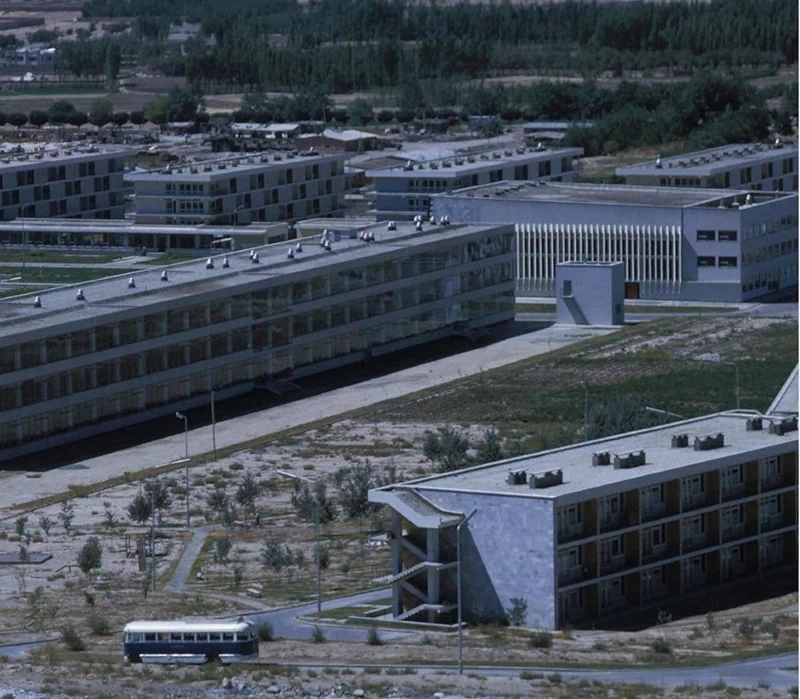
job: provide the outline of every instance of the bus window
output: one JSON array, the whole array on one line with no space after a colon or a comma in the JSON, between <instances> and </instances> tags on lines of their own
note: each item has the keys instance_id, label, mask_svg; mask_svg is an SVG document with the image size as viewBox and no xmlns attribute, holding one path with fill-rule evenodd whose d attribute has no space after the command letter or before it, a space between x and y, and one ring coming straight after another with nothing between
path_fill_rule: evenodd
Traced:
<instances>
[{"instance_id":1,"label":"bus window","mask_svg":"<svg viewBox=\"0 0 800 699\"><path fill-rule=\"evenodd\" d=\"M141 642L141 634L132 633L128 633L127 636L126 641L130 643L134 643Z\"/></svg>"},{"instance_id":2,"label":"bus window","mask_svg":"<svg viewBox=\"0 0 800 699\"><path fill-rule=\"evenodd\" d=\"M182 634L178 633L171 633L170 636L170 640L173 642L181 642L182 640Z\"/></svg>"},{"instance_id":3,"label":"bus window","mask_svg":"<svg viewBox=\"0 0 800 699\"><path fill-rule=\"evenodd\" d=\"M221 640L221 635L218 633L209 633L209 641L213 642L217 642Z\"/></svg>"},{"instance_id":4,"label":"bus window","mask_svg":"<svg viewBox=\"0 0 800 699\"><path fill-rule=\"evenodd\" d=\"M168 642L169 640L169 634L167 633L158 633L158 641L164 642Z\"/></svg>"},{"instance_id":5,"label":"bus window","mask_svg":"<svg viewBox=\"0 0 800 699\"><path fill-rule=\"evenodd\" d=\"M156 634L154 633L145 633L144 636L144 640L147 642L152 642L156 641Z\"/></svg>"},{"instance_id":6,"label":"bus window","mask_svg":"<svg viewBox=\"0 0 800 699\"><path fill-rule=\"evenodd\" d=\"M206 632L196 633L196 640L200 642L204 642L208 641L208 633Z\"/></svg>"},{"instance_id":7,"label":"bus window","mask_svg":"<svg viewBox=\"0 0 800 699\"><path fill-rule=\"evenodd\" d=\"M222 640L228 642L234 641L234 634L232 633L223 633L222 636Z\"/></svg>"}]
</instances>

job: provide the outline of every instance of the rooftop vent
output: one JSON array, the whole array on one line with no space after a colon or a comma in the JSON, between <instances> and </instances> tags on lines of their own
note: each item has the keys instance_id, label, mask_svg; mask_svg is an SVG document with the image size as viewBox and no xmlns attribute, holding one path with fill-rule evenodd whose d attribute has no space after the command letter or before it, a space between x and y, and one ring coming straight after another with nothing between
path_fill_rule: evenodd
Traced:
<instances>
[{"instance_id":1,"label":"rooftop vent","mask_svg":"<svg viewBox=\"0 0 800 699\"><path fill-rule=\"evenodd\" d=\"M298 253L302 253L303 251L302 242L298 241L298 242L295 247L295 252Z\"/></svg>"},{"instance_id":2,"label":"rooftop vent","mask_svg":"<svg viewBox=\"0 0 800 699\"><path fill-rule=\"evenodd\" d=\"M430 164L431 169L435 170L439 168L439 167L438 163L434 162Z\"/></svg>"},{"instance_id":3,"label":"rooftop vent","mask_svg":"<svg viewBox=\"0 0 800 699\"><path fill-rule=\"evenodd\" d=\"M770 422L769 429L769 434L775 434L780 436L793 431L797 431L797 418L795 415L794 417L786 418L780 421Z\"/></svg>"},{"instance_id":4,"label":"rooftop vent","mask_svg":"<svg viewBox=\"0 0 800 699\"><path fill-rule=\"evenodd\" d=\"M486 154L484 153L480 155L480 159L483 160L488 160L489 158L490 157ZM474 162L474 159L473 160Z\"/></svg>"},{"instance_id":5,"label":"rooftop vent","mask_svg":"<svg viewBox=\"0 0 800 699\"><path fill-rule=\"evenodd\" d=\"M436 220L434 216L432 214L429 218L428 222L432 225L436 225Z\"/></svg>"},{"instance_id":6,"label":"rooftop vent","mask_svg":"<svg viewBox=\"0 0 800 699\"><path fill-rule=\"evenodd\" d=\"M324 243L324 247L326 251L331 252L332 250L331 241L327 238Z\"/></svg>"},{"instance_id":7,"label":"rooftop vent","mask_svg":"<svg viewBox=\"0 0 800 699\"><path fill-rule=\"evenodd\" d=\"M396 225L395 221L389 221L387 225L387 230L392 231L396 230Z\"/></svg>"},{"instance_id":8,"label":"rooftop vent","mask_svg":"<svg viewBox=\"0 0 800 699\"><path fill-rule=\"evenodd\" d=\"M618 454L614 456L614 469L628 469L640 466L645 464L646 458L644 449L637 452L633 452L623 455Z\"/></svg>"},{"instance_id":9,"label":"rooftop vent","mask_svg":"<svg viewBox=\"0 0 800 699\"><path fill-rule=\"evenodd\" d=\"M493 152L492 154L492 158L495 159L500 159L500 157L501 157L499 152Z\"/></svg>"},{"instance_id":10,"label":"rooftop vent","mask_svg":"<svg viewBox=\"0 0 800 699\"><path fill-rule=\"evenodd\" d=\"M753 203L752 195L751 194L747 194L745 200L745 206L751 206Z\"/></svg>"},{"instance_id":11,"label":"rooftop vent","mask_svg":"<svg viewBox=\"0 0 800 699\"><path fill-rule=\"evenodd\" d=\"M422 222L418 220L415 227L417 232L419 232L423 230Z\"/></svg>"},{"instance_id":12,"label":"rooftop vent","mask_svg":"<svg viewBox=\"0 0 800 699\"><path fill-rule=\"evenodd\" d=\"M274 157L274 161L282 161L282 155L278 154L277 153Z\"/></svg>"},{"instance_id":13,"label":"rooftop vent","mask_svg":"<svg viewBox=\"0 0 800 699\"><path fill-rule=\"evenodd\" d=\"M763 423L762 418L750 418L746 420L746 431L761 431L763 427Z\"/></svg>"},{"instance_id":14,"label":"rooftop vent","mask_svg":"<svg viewBox=\"0 0 800 699\"><path fill-rule=\"evenodd\" d=\"M84 289L78 289L76 296L76 300L81 301L85 301L85 296L83 290Z\"/></svg>"},{"instance_id":15,"label":"rooftop vent","mask_svg":"<svg viewBox=\"0 0 800 699\"><path fill-rule=\"evenodd\" d=\"M206 172L210 172L212 171L212 167L209 165L207 165L203 167L203 171Z\"/></svg>"},{"instance_id":16,"label":"rooftop vent","mask_svg":"<svg viewBox=\"0 0 800 699\"><path fill-rule=\"evenodd\" d=\"M36 296L33 304L35 308L41 308L42 306L41 300L40 296Z\"/></svg>"},{"instance_id":17,"label":"rooftop vent","mask_svg":"<svg viewBox=\"0 0 800 699\"><path fill-rule=\"evenodd\" d=\"M223 259L222 266L224 268L229 268L230 266L229 259L228 257L224 257Z\"/></svg>"},{"instance_id":18,"label":"rooftop vent","mask_svg":"<svg viewBox=\"0 0 800 699\"><path fill-rule=\"evenodd\" d=\"M130 277L128 283L128 288L136 288L136 283L134 277Z\"/></svg>"},{"instance_id":19,"label":"rooftop vent","mask_svg":"<svg viewBox=\"0 0 800 699\"><path fill-rule=\"evenodd\" d=\"M254 252L253 256L251 259L252 263L257 264L259 263L259 257L257 252Z\"/></svg>"},{"instance_id":20,"label":"rooftop vent","mask_svg":"<svg viewBox=\"0 0 800 699\"><path fill-rule=\"evenodd\" d=\"M449 161L445 161L442 163L442 167L446 168L450 168L451 166L451 162Z\"/></svg>"},{"instance_id":21,"label":"rooftop vent","mask_svg":"<svg viewBox=\"0 0 800 699\"><path fill-rule=\"evenodd\" d=\"M779 149L783 147L783 143L781 139L777 137L774 143L774 147L775 149Z\"/></svg>"},{"instance_id":22,"label":"rooftop vent","mask_svg":"<svg viewBox=\"0 0 800 699\"><path fill-rule=\"evenodd\" d=\"M718 433L714 435L708 435L704 437L695 437L694 442L694 451L702 451L720 448L724 446L724 433Z\"/></svg>"},{"instance_id":23,"label":"rooftop vent","mask_svg":"<svg viewBox=\"0 0 800 699\"><path fill-rule=\"evenodd\" d=\"M166 270L164 270L161 272L161 276L160 278L162 282L167 282L168 280L168 274Z\"/></svg>"},{"instance_id":24,"label":"rooftop vent","mask_svg":"<svg viewBox=\"0 0 800 699\"><path fill-rule=\"evenodd\" d=\"M408 160L406 164L404 165L403 170L408 171L413 170L413 165L411 160Z\"/></svg>"},{"instance_id":25,"label":"rooftop vent","mask_svg":"<svg viewBox=\"0 0 800 699\"><path fill-rule=\"evenodd\" d=\"M472 156L468 156L467 158L467 162L470 163L474 163L476 162L474 157Z\"/></svg>"},{"instance_id":26,"label":"rooftop vent","mask_svg":"<svg viewBox=\"0 0 800 699\"><path fill-rule=\"evenodd\" d=\"M656 161L655 163L655 167L658 169L660 169L662 168L662 164L660 156Z\"/></svg>"},{"instance_id":27,"label":"rooftop vent","mask_svg":"<svg viewBox=\"0 0 800 699\"><path fill-rule=\"evenodd\" d=\"M536 489L552 487L563 483L563 471L560 469L552 471L547 471L536 474L532 474L529 483L530 488Z\"/></svg>"},{"instance_id":28,"label":"rooftop vent","mask_svg":"<svg viewBox=\"0 0 800 699\"><path fill-rule=\"evenodd\" d=\"M689 439L688 434L682 434L672 435L671 440L671 448L687 448L689 445Z\"/></svg>"},{"instance_id":29,"label":"rooftop vent","mask_svg":"<svg viewBox=\"0 0 800 699\"><path fill-rule=\"evenodd\" d=\"M512 156L512 151L507 149L503 151L503 153L505 157Z\"/></svg>"},{"instance_id":30,"label":"rooftop vent","mask_svg":"<svg viewBox=\"0 0 800 699\"><path fill-rule=\"evenodd\" d=\"M592 466L605 466L610 465L611 461L611 457L610 452L598 452L592 454Z\"/></svg>"},{"instance_id":31,"label":"rooftop vent","mask_svg":"<svg viewBox=\"0 0 800 699\"><path fill-rule=\"evenodd\" d=\"M456 158L454 162L456 163L454 164L458 166L464 164L464 162L463 158Z\"/></svg>"},{"instance_id":32,"label":"rooftop vent","mask_svg":"<svg viewBox=\"0 0 800 699\"><path fill-rule=\"evenodd\" d=\"M287 259L294 259L295 257L294 248L290 247L287 254ZM252 260L252 255L251 258Z\"/></svg>"},{"instance_id":33,"label":"rooftop vent","mask_svg":"<svg viewBox=\"0 0 800 699\"><path fill-rule=\"evenodd\" d=\"M212 258L208 258L205 265L206 269L214 269L214 264Z\"/></svg>"},{"instance_id":34,"label":"rooftop vent","mask_svg":"<svg viewBox=\"0 0 800 699\"><path fill-rule=\"evenodd\" d=\"M545 149L544 145L540 142L538 142L535 148L536 151L540 152L545 150Z\"/></svg>"},{"instance_id":35,"label":"rooftop vent","mask_svg":"<svg viewBox=\"0 0 800 699\"><path fill-rule=\"evenodd\" d=\"M369 242L375 242L375 237L374 232L370 231L366 233L366 235L365 239Z\"/></svg>"},{"instance_id":36,"label":"rooftop vent","mask_svg":"<svg viewBox=\"0 0 800 699\"><path fill-rule=\"evenodd\" d=\"M527 484L527 472L524 470L519 470L517 471L509 471L507 478L507 483L510 485L523 485Z\"/></svg>"}]
</instances>

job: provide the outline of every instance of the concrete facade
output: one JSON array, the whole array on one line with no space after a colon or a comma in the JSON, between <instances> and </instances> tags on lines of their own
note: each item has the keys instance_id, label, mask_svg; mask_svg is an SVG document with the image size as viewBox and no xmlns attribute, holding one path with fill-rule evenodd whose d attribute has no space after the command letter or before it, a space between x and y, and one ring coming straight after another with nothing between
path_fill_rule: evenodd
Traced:
<instances>
[{"instance_id":1,"label":"concrete facade","mask_svg":"<svg viewBox=\"0 0 800 699\"><path fill-rule=\"evenodd\" d=\"M0 221L24 217L44 217L110 219L122 219L125 208L123 173L126 157L133 155L134 151L117 147L71 146L39 147L33 150L18 148L0 152Z\"/></svg>"},{"instance_id":2,"label":"concrete facade","mask_svg":"<svg viewBox=\"0 0 800 699\"><path fill-rule=\"evenodd\" d=\"M443 337L514 320L514 237L509 226L443 226L417 231L410 224L377 233L374 242L340 237L323 247L318 239L305 239L301 250L293 243L290 258L285 244L255 248L257 257L235 252L199 261L167 266L0 301L0 459L8 459L207 403L212 388L220 399L252 390L256 382L277 389L286 382Z\"/></svg>"},{"instance_id":3,"label":"concrete facade","mask_svg":"<svg viewBox=\"0 0 800 699\"><path fill-rule=\"evenodd\" d=\"M624 324L624 296L625 290L624 267L623 262L609 263L596 263L564 262L556 265L556 320L557 324L580 325L596 325L607 326Z\"/></svg>"},{"instance_id":4,"label":"concrete facade","mask_svg":"<svg viewBox=\"0 0 800 699\"><path fill-rule=\"evenodd\" d=\"M212 251L219 248L236 250L280 242L288 240L288 223L256 224L245 226L176 226L137 224L129 220L101 221L46 219L19 219L9 222L0 222L0 244L18 246L25 244L37 246L80 246L114 248L144 247L151 251L189 250Z\"/></svg>"},{"instance_id":5,"label":"concrete facade","mask_svg":"<svg viewBox=\"0 0 800 699\"><path fill-rule=\"evenodd\" d=\"M772 145L756 143L746 144L735 144L658 159L616 169L616 175L623 178L627 185L717 188L764 191L798 191L798 143L783 143L779 140Z\"/></svg>"},{"instance_id":6,"label":"concrete facade","mask_svg":"<svg viewBox=\"0 0 800 699\"><path fill-rule=\"evenodd\" d=\"M476 514L462 529L462 600L465 620L475 622L504 620L515 597L528 601L527 625L547 629L619 618L622 613L681 606L683 596L797 574L797 418L743 411L712 415L404 483L370 491L370 501L389 505L393 513L393 556L391 573L375 582L392 583L394 617L403 620L454 622L457 561L453 545L456 525L475 508Z\"/></svg>"},{"instance_id":7,"label":"concrete facade","mask_svg":"<svg viewBox=\"0 0 800 699\"><path fill-rule=\"evenodd\" d=\"M433 215L448 215L451 221L515 223L517 238L519 292L536 295L554 295L556 264L570 260L598 262L622 261L625 266L626 298L743 302L798 284L798 194L604 185L503 182L496 185L466 189L433 198Z\"/></svg>"},{"instance_id":8,"label":"concrete facade","mask_svg":"<svg viewBox=\"0 0 800 699\"><path fill-rule=\"evenodd\" d=\"M410 161L403 167L367 171L366 176L374 180L376 199L374 212L379 220L409 220L418 214L429 215L431 208L433 195L452 192L458 189L477 186L505 180L534 180L571 182L573 175L573 160L583 155L583 148L548 149L544 148L517 148L515 152L509 150L465 156L456 156L440 160L415 164Z\"/></svg>"},{"instance_id":9,"label":"concrete facade","mask_svg":"<svg viewBox=\"0 0 800 699\"><path fill-rule=\"evenodd\" d=\"M329 214L343 208L345 187L344 155L319 155L306 152L299 155L295 153L241 157L171 168L156 172L128 174L125 179L134 185L136 223L183 225L209 224L222 225L291 221L309 216Z\"/></svg>"}]
</instances>

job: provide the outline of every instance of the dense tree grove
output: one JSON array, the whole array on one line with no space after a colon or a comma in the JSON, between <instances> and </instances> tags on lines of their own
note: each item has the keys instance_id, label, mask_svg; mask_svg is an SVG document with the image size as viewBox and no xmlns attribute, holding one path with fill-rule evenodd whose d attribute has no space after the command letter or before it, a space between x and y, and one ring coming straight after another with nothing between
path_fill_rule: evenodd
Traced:
<instances>
[{"instance_id":1,"label":"dense tree grove","mask_svg":"<svg viewBox=\"0 0 800 699\"><path fill-rule=\"evenodd\" d=\"M594 3L572 1L543 4L448 5L415 3L410 0L322 0L304 5L291 0L231 0L222 4L209 0L187 3L176 0L88 0L83 7L86 17L135 17L129 39L104 39L105 43L120 41L121 50L154 60L169 73L186 76L190 83L269 89L295 89L308 84L323 84L330 92L402 85L405 81L480 77L499 71L542 71L568 69L591 73L660 67L691 73L702 68L777 65L796 62L798 49L797 4L794 0L764 0L756 3L737 0L713 0L707 3ZM217 44L208 46L202 41L189 42L185 56L165 50L161 42L171 23L183 20L202 23L206 35L214 35ZM106 73L105 57L109 48L98 48L94 57L84 45L64 58L65 65L89 65L100 74Z\"/></svg>"}]
</instances>

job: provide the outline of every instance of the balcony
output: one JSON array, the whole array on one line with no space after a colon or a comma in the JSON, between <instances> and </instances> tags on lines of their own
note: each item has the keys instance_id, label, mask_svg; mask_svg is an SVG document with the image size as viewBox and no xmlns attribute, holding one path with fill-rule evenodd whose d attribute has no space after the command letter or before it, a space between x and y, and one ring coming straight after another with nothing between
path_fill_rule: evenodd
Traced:
<instances>
[{"instance_id":1,"label":"balcony","mask_svg":"<svg viewBox=\"0 0 800 699\"><path fill-rule=\"evenodd\" d=\"M627 510L623 513L620 513L600 519L599 526L601 533L611 531L630 526L635 526L638 522L638 511L634 510Z\"/></svg>"},{"instance_id":2,"label":"balcony","mask_svg":"<svg viewBox=\"0 0 800 699\"><path fill-rule=\"evenodd\" d=\"M583 581L590 577L590 573L588 567L579 565L564 570L560 570L558 580L560 585L568 585Z\"/></svg>"},{"instance_id":3,"label":"balcony","mask_svg":"<svg viewBox=\"0 0 800 699\"><path fill-rule=\"evenodd\" d=\"M558 541L561 543L575 539L583 538L584 534L584 528L583 523L576 523L559 528L558 535Z\"/></svg>"},{"instance_id":4,"label":"balcony","mask_svg":"<svg viewBox=\"0 0 800 699\"><path fill-rule=\"evenodd\" d=\"M658 502L656 503L646 503L642 505L642 520L646 521L658 519L666 516L667 509L666 502Z\"/></svg>"},{"instance_id":5,"label":"balcony","mask_svg":"<svg viewBox=\"0 0 800 699\"><path fill-rule=\"evenodd\" d=\"M760 520L762 532L770 531L775 529L779 529L785 525L785 521L783 513L772 513L768 514L762 514Z\"/></svg>"},{"instance_id":6,"label":"balcony","mask_svg":"<svg viewBox=\"0 0 800 699\"><path fill-rule=\"evenodd\" d=\"M746 527L744 523L735 524L728 526L724 526L721 533L722 541L726 542L741 538L746 535Z\"/></svg>"},{"instance_id":7,"label":"balcony","mask_svg":"<svg viewBox=\"0 0 800 699\"><path fill-rule=\"evenodd\" d=\"M781 473L776 473L772 474L762 475L760 482L761 486L761 491L762 493L779 488L783 486L783 479Z\"/></svg>"},{"instance_id":8,"label":"balcony","mask_svg":"<svg viewBox=\"0 0 800 699\"><path fill-rule=\"evenodd\" d=\"M746 485L743 483L738 485L725 487L721 488L721 498L722 502L726 502L746 496Z\"/></svg>"},{"instance_id":9,"label":"balcony","mask_svg":"<svg viewBox=\"0 0 800 699\"><path fill-rule=\"evenodd\" d=\"M607 575L629 568L638 566L638 560L631 556L620 555L606 559L602 559L600 565L600 576Z\"/></svg>"},{"instance_id":10,"label":"balcony","mask_svg":"<svg viewBox=\"0 0 800 699\"><path fill-rule=\"evenodd\" d=\"M695 588L703 585L706 583L707 577L705 573L697 572L698 573L684 574L683 579L683 583L684 589Z\"/></svg>"},{"instance_id":11,"label":"balcony","mask_svg":"<svg viewBox=\"0 0 800 699\"><path fill-rule=\"evenodd\" d=\"M666 543L650 546L649 547L645 546L642 551L642 558L643 562L651 562L655 560L672 557L678 555L677 546Z\"/></svg>"},{"instance_id":12,"label":"balcony","mask_svg":"<svg viewBox=\"0 0 800 699\"><path fill-rule=\"evenodd\" d=\"M710 546L707 534L696 534L694 535L684 536L682 542L682 549L683 553L698 550Z\"/></svg>"},{"instance_id":13,"label":"balcony","mask_svg":"<svg viewBox=\"0 0 800 699\"><path fill-rule=\"evenodd\" d=\"M698 492L696 493L690 493L682 495L681 500L682 511L685 512L716 504L716 493L706 492Z\"/></svg>"}]
</instances>

